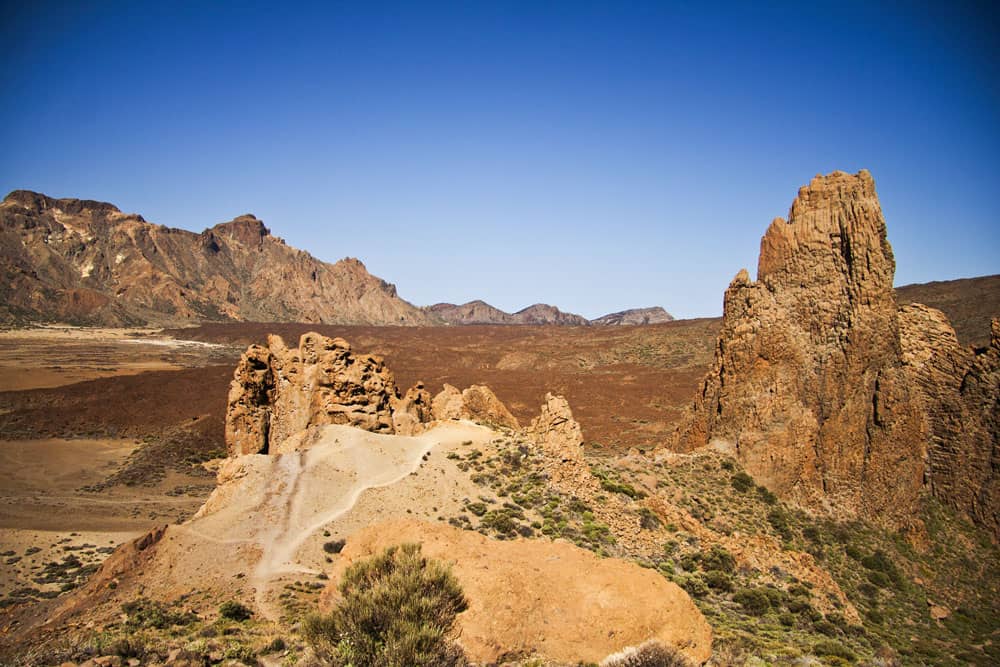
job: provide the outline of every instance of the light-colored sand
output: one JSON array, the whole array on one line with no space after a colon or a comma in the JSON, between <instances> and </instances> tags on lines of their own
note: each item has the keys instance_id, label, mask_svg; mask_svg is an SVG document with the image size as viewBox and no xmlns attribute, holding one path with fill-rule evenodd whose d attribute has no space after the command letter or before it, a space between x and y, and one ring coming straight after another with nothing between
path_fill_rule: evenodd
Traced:
<instances>
[{"instance_id":1,"label":"light-colored sand","mask_svg":"<svg viewBox=\"0 0 1000 667\"><path fill-rule=\"evenodd\" d=\"M205 364L207 359L236 356L235 348L196 341L180 340L160 335L157 329L108 329L53 326L0 331L0 391L13 391L55 387L103 377L136 374L153 370L169 370Z\"/></svg>"},{"instance_id":2,"label":"light-colored sand","mask_svg":"<svg viewBox=\"0 0 1000 667\"><path fill-rule=\"evenodd\" d=\"M448 422L415 437L385 436L345 426L322 426L308 432L308 437L285 444L282 454L246 456L228 460L220 470L218 487L195 517L182 525L169 527L156 549L154 560L142 569L145 593L168 599L196 590L241 597L267 618L279 619L283 611L280 597L286 584L302 579L313 579L330 565L323 544L349 535L365 524L383 517L427 516L473 493L476 487L453 469L455 462L445 457L448 451L487 443L496 434L483 427L463 422ZM456 489L456 479L461 478L469 488Z\"/></svg>"}]
</instances>

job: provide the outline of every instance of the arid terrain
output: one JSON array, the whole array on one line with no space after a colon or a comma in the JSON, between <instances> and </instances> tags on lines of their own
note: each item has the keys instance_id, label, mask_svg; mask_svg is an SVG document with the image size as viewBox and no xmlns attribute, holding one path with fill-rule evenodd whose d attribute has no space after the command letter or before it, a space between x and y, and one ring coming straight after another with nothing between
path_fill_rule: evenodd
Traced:
<instances>
[{"instance_id":1,"label":"arid terrain","mask_svg":"<svg viewBox=\"0 0 1000 667\"><path fill-rule=\"evenodd\" d=\"M996 475L990 471L997 385L996 276L892 290L893 260L869 174L818 177L797 199L787 228L775 223L766 236L758 281L740 272L727 292L725 317L622 327L469 325L402 327L269 323L209 323L172 330L36 327L0 332L0 549L5 565L0 582L0 658L14 664L147 664L314 664L323 657L301 625L311 612L336 608L349 565L372 557L398 540L423 540L426 555L450 563L470 605L457 619L457 643L476 664L590 664L652 638L693 664L988 665L1000 660L1000 563L996 543ZM868 256L865 270L845 261L822 228L828 209L853 215L845 256ZM796 248L820 248L802 262ZM919 298L944 312L908 305Z\"/></svg>"}]
</instances>

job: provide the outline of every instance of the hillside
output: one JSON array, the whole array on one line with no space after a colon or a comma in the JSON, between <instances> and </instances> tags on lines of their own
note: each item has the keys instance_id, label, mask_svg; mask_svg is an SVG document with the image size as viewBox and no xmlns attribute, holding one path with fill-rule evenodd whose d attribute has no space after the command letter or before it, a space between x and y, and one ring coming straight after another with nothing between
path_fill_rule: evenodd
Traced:
<instances>
[{"instance_id":1,"label":"hillside","mask_svg":"<svg viewBox=\"0 0 1000 667\"><path fill-rule=\"evenodd\" d=\"M287 245L253 215L244 215L196 234L149 223L139 215L123 213L111 204L87 200L55 199L29 191L14 191L0 203L0 322L15 324L33 321L59 321L92 325L181 324L199 321L284 321L392 325L431 324L432 317L398 297L394 286L368 273L361 261L347 258L330 265Z\"/></svg>"},{"instance_id":2,"label":"hillside","mask_svg":"<svg viewBox=\"0 0 1000 667\"><path fill-rule=\"evenodd\" d=\"M920 303L942 311L947 315L962 345L988 346L990 339L990 321L992 317L1000 316L1000 274L973 278L908 285L896 288L896 297L899 304Z\"/></svg>"}]
</instances>

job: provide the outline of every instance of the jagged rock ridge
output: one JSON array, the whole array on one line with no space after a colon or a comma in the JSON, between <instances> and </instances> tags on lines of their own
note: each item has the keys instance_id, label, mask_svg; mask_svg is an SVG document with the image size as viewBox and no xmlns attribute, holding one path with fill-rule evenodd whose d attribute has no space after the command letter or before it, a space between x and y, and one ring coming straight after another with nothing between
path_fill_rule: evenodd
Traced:
<instances>
[{"instance_id":1,"label":"jagged rock ridge","mask_svg":"<svg viewBox=\"0 0 1000 667\"><path fill-rule=\"evenodd\" d=\"M448 324L502 324L525 325L556 325L585 326L590 323L587 319L579 315L564 312L554 306L546 304L534 304L512 314L501 310L481 300L476 300L460 305L440 303L425 308L424 310Z\"/></svg>"},{"instance_id":2,"label":"jagged rock ridge","mask_svg":"<svg viewBox=\"0 0 1000 667\"><path fill-rule=\"evenodd\" d=\"M762 239L757 281L742 269L725 293L723 322L712 367L670 446L683 452L707 444L733 451L751 474L774 491L807 506L868 517L896 526L911 525L920 495L927 489L997 532L997 389L995 353L962 351L945 317L934 310L897 308L892 285L895 264L871 174L864 170L853 176L840 172L817 178L799 191L788 219L775 218ZM961 433L953 426L955 414L978 425ZM949 381L927 379L939 375Z\"/></svg>"},{"instance_id":3,"label":"jagged rock ridge","mask_svg":"<svg viewBox=\"0 0 1000 667\"><path fill-rule=\"evenodd\" d=\"M330 265L285 244L252 215L243 215L197 234L148 223L139 215L123 213L109 203L71 199L55 199L29 191L14 191L0 205L0 321L10 323L33 321L63 321L98 325L175 324L206 320L286 321L353 324L429 324L435 319L397 296L394 286L369 274L360 261L348 258Z\"/></svg>"},{"instance_id":4,"label":"jagged rock ridge","mask_svg":"<svg viewBox=\"0 0 1000 667\"><path fill-rule=\"evenodd\" d=\"M242 356L235 371L228 398L225 426L227 448L231 455L267 453L296 434L312 427L331 424L352 426L378 433L414 436L433 420L465 419L496 427L519 428L517 420L487 386L475 385L462 391L448 384L433 398L420 381L401 396L391 372L380 356L354 353L347 341L310 332L300 338L298 347L290 348L279 335L269 335L267 346L251 345Z\"/></svg>"}]
</instances>

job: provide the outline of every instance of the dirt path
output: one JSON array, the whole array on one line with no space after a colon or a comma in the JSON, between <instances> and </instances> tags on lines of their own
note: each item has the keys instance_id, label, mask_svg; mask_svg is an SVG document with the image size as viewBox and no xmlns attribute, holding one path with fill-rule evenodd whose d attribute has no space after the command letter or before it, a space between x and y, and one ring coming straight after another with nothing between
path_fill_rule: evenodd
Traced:
<instances>
[{"instance_id":1,"label":"dirt path","mask_svg":"<svg viewBox=\"0 0 1000 667\"><path fill-rule=\"evenodd\" d=\"M319 574L318 570L302 565L296 557L303 545L327 526L351 510L366 490L394 485L419 468L424 457L444 438L466 437L470 427L459 428L449 425L418 437L377 438L374 443L366 432L338 427L330 428L307 450L280 455L276 467L281 479L275 480L279 491L271 497L274 504L287 510L271 532L261 536L263 554L249 580L255 592L255 604L262 614L273 620L280 618L280 610L270 598L271 584L279 576L289 574ZM316 504L316 482L326 479L322 469L335 461L338 470L353 471L351 483L339 488L336 493L326 493L326 503Z\"/></svg>"}]
</instances>

